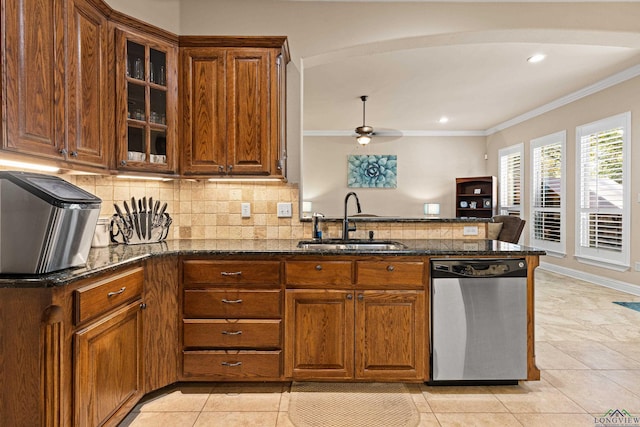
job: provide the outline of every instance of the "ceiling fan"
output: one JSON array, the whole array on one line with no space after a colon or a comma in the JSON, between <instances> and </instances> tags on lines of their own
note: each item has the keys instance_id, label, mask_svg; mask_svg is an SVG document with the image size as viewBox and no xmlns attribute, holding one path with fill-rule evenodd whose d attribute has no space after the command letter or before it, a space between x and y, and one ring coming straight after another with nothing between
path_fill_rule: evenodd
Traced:
<instances>
[{"instance_id":1,"label":"ceiling fan","mask_svg":"<svg viewBox=\"0 0 640 427\"><path fill-rule=\"evenodd\" d=\"M355 129L355 132L359 135L355 138L359 144L364 146L371 142L373 134L373 128L366 125L365 116L365 106L368 96L364 95L360 97L363 104L363 124Z\"/></svg>"}]
</instances>

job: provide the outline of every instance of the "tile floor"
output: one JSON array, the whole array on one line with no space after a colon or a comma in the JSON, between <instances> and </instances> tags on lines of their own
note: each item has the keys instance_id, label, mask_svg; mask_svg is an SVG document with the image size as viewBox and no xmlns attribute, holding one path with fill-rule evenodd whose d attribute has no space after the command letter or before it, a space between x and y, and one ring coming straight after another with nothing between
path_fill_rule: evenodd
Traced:
<instances>
[{"instance_id":1,"label":"tile floor","mask_svg":"<svg viewBox=\"0 0 640 427\"><path fill-rule=\"evenodd\" d=\"M640 297L593 285L538 269L536 273L536 342L537 364L542 372L540 382L522 382L516 386L470 387L434 387L418 384L408 386L421 417L420 426L599 426L594 419L611 409L623 409L636 416L640 415L640 312L611 303L614 301L640 301ZM274 427L292 426L287 414L290 388L288 384L180 384L153 395L148 395L120 425L135 427L269 426Z\"/></svg>"}]
</instances>

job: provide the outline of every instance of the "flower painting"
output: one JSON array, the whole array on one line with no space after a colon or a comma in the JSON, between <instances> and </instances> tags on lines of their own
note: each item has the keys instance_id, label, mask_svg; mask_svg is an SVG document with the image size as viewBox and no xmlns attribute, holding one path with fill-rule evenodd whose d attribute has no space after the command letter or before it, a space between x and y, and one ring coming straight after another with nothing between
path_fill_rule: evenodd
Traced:
<instances>
[{"instance_id":1,"label":"flower painting","mask_svg":"<svg viewBox=\"0 0 640 427\"><path fill-rule=\"evenodd\" d=\"M397 155L348 155L348 187L359 188L397 188Z\"/></svg>"}]
</instances>

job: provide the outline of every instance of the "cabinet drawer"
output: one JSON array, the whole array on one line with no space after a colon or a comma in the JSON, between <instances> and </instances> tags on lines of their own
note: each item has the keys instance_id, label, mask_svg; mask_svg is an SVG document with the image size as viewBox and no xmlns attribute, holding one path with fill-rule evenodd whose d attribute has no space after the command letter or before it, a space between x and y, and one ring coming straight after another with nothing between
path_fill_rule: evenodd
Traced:
<instances>
[{"instance_id":1,"label":"cabinet drawer","mask_svg":"<svg viewBox=\"0 0 640 427\"><path fill-rule=\"evenodd\" d=\"M280 282L280 261L217 261L195 260L185 260L183 263L183 284L187 287L200 287L203 285L229 285L233 286L246 284L255 285L264 285L279 286Z\"/></svg>"},{"instance_id":2,"label":"cabinet drawer","mask_svg":"<svg viewBox=\"0 0 640 427\"><path fill-rule=\"evenodd\" d=\"M183 323L183 341L184 347L235 348L249 348L276 349L280 348L281 320L215 320L185 319Z\"/></svg>"},{"instance_id":3,"label":"cabinet drawer","mask_svg":"<svg viewBox=\"0 0 640 427\"><path fill-rule=\"evenodd\" d=\"M143 268L140 267L126 271L120 274L114 275L90 285L78 289L74 291L75 308L75 319L77 325L89 319L94 318L108 312L114 308L141 296L143 291L144 275Z\"/></svg>"},{"instance_id":4,"label":"cabinet drawer","mask_svg":"<svg viewBox=\"0 0 640 427\"><path fill-rule=\"evenodd\" d=\"M281 318L281 290L269 290L249 291L239 290L184 290L184 317L189 318Z\"/></svg>"},{"instance_id":5,"label":"cabinet drawer","mask_svg":"<svg viewBox=\"0 0 640 427\"><path fill-rule=\"evenodd\" d=\"M285 264L285 275L287 285L316 286L325 287L329 285L339 285L350 286L352 283L352 262L348 261L290 261Z\"/></svg>"},{"instance_id":6,"label":"cabinet drawer","mask_svg":"<svg viewBox=\"0 0 640 427\"><path fill-rule=\"evenodd\" d=\"M375 262L367 261L356 261L356 282L359 287L379 287L384 288L388 286L397 287L423 288L424 263L420 261L404 261L384 260Z\"/></svg>"},{"instance_id":7,"label":"cabinet drawer","mask_svg":"<svg viewBox=\"0 0 640 427\"><path fill-rule=\"evenodd\" d=\"M277 379L281 377L281 351L186 351L183 355L183 377L204 377L208 379L227 380L243 380L264 378Z\"/></svg>"}]
</instances>

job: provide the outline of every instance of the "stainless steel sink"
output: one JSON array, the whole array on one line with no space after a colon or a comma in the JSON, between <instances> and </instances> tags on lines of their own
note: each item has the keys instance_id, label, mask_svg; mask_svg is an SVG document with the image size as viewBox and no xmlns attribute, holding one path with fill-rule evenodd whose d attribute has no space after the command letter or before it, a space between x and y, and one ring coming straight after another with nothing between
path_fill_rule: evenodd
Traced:
<instances>
[{"instance_id":1,"label":"stainless steel sink","mask_svg":"<svg viewBox=\"0 0 640 427\"><path fill-rule=\"evenodd\" d=\"M316 250L332 250L349 251L368 250L389 251L406 249L405 245L399 242L393 241L371 240L316 240L318 241L311 240L307 241L300 241L297 246L298 248Z\"/></svg>"}]
</instances>

